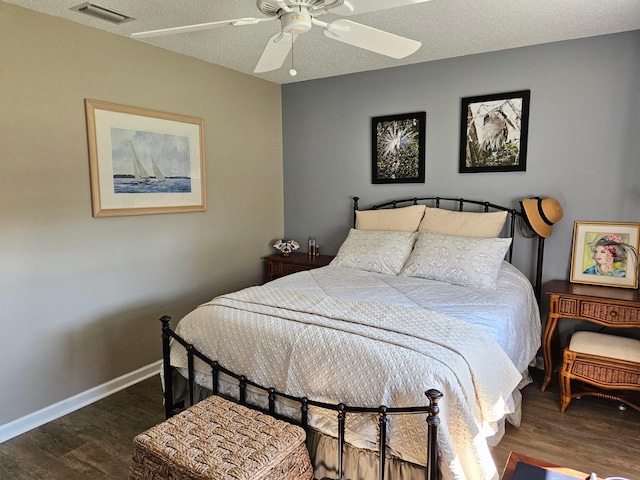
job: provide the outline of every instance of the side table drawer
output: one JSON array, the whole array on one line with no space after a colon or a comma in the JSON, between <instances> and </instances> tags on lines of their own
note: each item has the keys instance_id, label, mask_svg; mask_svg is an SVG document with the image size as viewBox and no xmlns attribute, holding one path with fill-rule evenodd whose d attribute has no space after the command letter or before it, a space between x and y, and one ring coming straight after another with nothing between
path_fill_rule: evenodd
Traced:
<instances>
[{"instance_id":1,"label":"side table drawer","mask_svg":"<svg viewBox=\"0 0 640 480\"><path fill-rule=\"evenodd\" d=\"M622 323L628 324L631 323L637 323L640 327L640 309L632 307L620 306L587 301L581 301L580 317L590 319L615 325Z\"/></svg>"},{"instance_id":2,"label":"side table drawer","mask_svg":"<svg viewBox=\"0 0 640 480\"><path fill-rule=\"evenodd\" d=\"M325 255L309 256L305 253L292 252L289 256L274 254L263 258L267 265L267 276L266 280L270 281L280 277L295 273L309 270L326 266L333 260L334 256Z\"/></svg>"},{"instance_id":3,"label":"side table drawer","mask_svg":"<svg viewBox=\"0 0 640 480\"><path fill-rule=\"evenodd\" d=\"M291 264L270 262L269 265L269 275L273 278L275 278L287 275L301 271L309 270L309 267L307 266Z\"/></svg>"},{"instance_id":4,"label":"side table drawer","mask_svg":"<svg viewBox=\"0 0 640 480\"><path fill-rule=\"evenodd\" d=\"M565 298L561 297L558 302L558 313L561 315L576 316L578 313L578 300L573 298Z\"/></svg>"}]
</instances>

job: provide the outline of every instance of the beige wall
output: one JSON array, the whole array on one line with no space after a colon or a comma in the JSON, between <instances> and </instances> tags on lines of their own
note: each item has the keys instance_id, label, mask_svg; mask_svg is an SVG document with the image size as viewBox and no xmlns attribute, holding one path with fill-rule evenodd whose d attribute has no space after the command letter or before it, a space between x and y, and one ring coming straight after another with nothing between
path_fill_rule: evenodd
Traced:
<instances>
[{"instance_id":1,"label":"beige wall","mask_svg":"<svg viewBox=\"0 0 640 480\"><path fill-rule=\"evenodd\" d=\"M0 426L161 359L159 315L168 314L178 319L193 307L217 294L261 282L264 269L260 257L271 252L270 242L283 234L283 204L281 98L280 86L141 43L0 2L0 339ZM86 98L198 117L204 119L208 210L204 212L101 218L92 218L84 104Z\"/></svg>"}]
</instances>

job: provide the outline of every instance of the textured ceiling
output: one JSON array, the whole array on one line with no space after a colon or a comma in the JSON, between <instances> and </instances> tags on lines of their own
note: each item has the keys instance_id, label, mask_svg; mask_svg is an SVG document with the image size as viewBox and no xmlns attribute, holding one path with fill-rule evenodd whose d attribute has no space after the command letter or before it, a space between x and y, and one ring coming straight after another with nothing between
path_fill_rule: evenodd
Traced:
<instances>
[{"instance_id":1,"label":"textured ceiling","mask_svg":"<svg viewBox=\"0 0 640 480\"><path fill-rule=\"evenodd\" d=\"M298 76L289 76L290 56L281 69L254 76L281 84L373 70L440 59L558 41L640 29L640 0L433 0L424 3L358 15L348 16L350 20L422 42L422 47L415 53L403 59L396 60L326 38L321 27L314 26L311 31L299 36L294 47L294 61ZM69 9L85 0L3 0L6 2L125 36L135 32L199 23L248 17L261 17L254 0L98 0L91 3L134 17L133 21L117 25ZM251 75L269 37L280 30L279 21L236 27L227 26L210 30L137 40ZM333 14L321 16L323 21L332 21L340 17Z\"/></svg>"}]
</instances>

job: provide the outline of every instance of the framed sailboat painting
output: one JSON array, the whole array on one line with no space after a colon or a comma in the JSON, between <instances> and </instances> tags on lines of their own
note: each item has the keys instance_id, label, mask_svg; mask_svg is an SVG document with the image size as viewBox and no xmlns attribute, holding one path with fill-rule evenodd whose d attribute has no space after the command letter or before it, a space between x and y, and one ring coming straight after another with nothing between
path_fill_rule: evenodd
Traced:
<instances>
[{"instance_id":1,"label":"framed sailboat painting","mask_svg":"<svg viewBox=\"0 0 640 480\"><path fill-rule=\"evenodd\" d=\"M202 119L180 115L86 99L85 104L89 153L93 217L206 211L204 141Z\"/></svg>"}]
</instances>

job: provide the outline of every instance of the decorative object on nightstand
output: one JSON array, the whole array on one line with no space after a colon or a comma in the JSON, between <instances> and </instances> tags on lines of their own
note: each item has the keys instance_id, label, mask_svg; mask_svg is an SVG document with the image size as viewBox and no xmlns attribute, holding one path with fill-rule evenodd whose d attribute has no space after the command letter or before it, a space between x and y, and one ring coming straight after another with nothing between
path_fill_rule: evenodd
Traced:
<instances>
[{"instance_id":1,"label":"decorative object on nightstand","mask_svg":"<svg viewBox=\"0 0 640 480\"><path fill-rule=\"evenodd\" d=\"M298 242L294 240L289 240L281 239L274 242L273 247L280 251L282 256L286 257L290 255L294 251L301 247Z\"/></svg>"},{"instance_id":2,"label":"decorative object on nightstand","mask_svg":"<svg viewBox=\"0 0 640 480\"><path fill-rule=\"evenodd\" d=\"M620 410L626 409L625 404L640 412L640 403L635 402L633 398L640 396L640 340L632 338L587 331L576 331L570 338L563 354L563 363L560 373L561 411L564 412L573 398L584 396L594 396L616 401L621 403ZM571 383L573 379L594 387L596 389L586 388L572 392Z\"/></svg>"},{"instance_id":3,"label":"decorative object on nightstand","mask_svg":"<svg viewBox=\"0 0 640 480\"><path fill-rule=\"evenodd\" d=\"M625 328L640 328L640 292L635 290L589 285L574 284L563 280L552 280L547 287L547 293L550 297L549 312L542 338L542 346L545 371L545 375L541 390L545 391L551 379L554 365L554 355L559 360L558 323L560 318L572 320L582 320L605 327L620 329Z\"/></svg>"},{"instance_id":4,"label":"decorative object on nightstand","mask_svg":"<svg viewBox=\"0 0 640 480\"><path fill-rule=\"evenodd\" d=\"M320 255L310 256L306 253L293 252L287 256L283 256L279 254L270 255L264 258L267 264L267 282L283 276L298 272L326 266L334 259L334 256L324 255Z\"/></svg>"},{"instance_id":5,"label":"decorative object on nightstand","mask_svg":"<svg viewBox=\"0 0 640 480\"><path fill-rule=\"evenodd\" d=\"M316 243L316 241L315 237L311 236L310 235L308 242L308 255L312 257L315 256L319 255L319 249Z\"/></svg>"}]
</instances>

